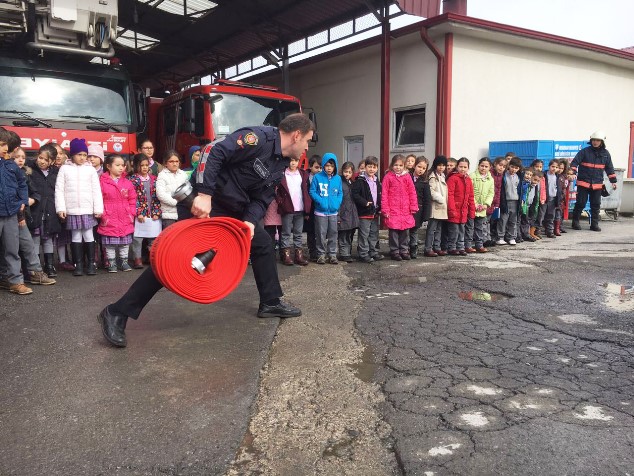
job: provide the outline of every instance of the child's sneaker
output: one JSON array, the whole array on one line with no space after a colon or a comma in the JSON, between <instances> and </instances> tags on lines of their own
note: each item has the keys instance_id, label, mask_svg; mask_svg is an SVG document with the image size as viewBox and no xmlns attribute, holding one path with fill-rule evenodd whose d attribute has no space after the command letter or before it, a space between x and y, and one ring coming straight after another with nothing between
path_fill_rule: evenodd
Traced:
<instances>
[{"instance_id":1,"label":"child's sneaker","mask_svg":"<svg viewBox=\"0 0 634 476\"><path fill-rule=\"evenodd\" d=\"M121 265L119 269L124 272L127 272L132 270L132 269L127 260L122 260Z\"/></svg>"},{"instance_id":2,"label":"child's sneaker","mask_svg":"<svg viewBox=\"0 0 634 476\"><path fill-rule=\"evenodd\" d=\"M510 239L512 240L509 240L508 244L511 245L516 245L517 243L515 239Z\"/></svg>"},{"instance_id":3,"label":"child's sneaker","mask_svg":"<svg viewBox=\"0 0 634 476\"><path fill-rule=\"evenodd\" d=\"M339 264L338 260L337 260L336 256L331 256L328 262L331 264L335 264L333 265Z\"/></svg>"},{"instance_id":4,"label":"child's sneaker","mask_svg":"<svg viewBox=\"0 0 634 476\"><path fill-rule=\"evenodd\" d=\"M33 271L28 274L27 279L30 284L43 285L51 285L56 283L56 280L50 278L42 271Z\"/></svg>"},{"instance_id":5,"label":"child's sneaker","mask_svg":"<svg viewBox=\"0 0 634 476\"><path fill-rule=\"evenodd\" d=\"M33 292L31 288L27 287L24 283L19 283L21 284L17 284L11 285L9 289L11 293L12 293L20 295L27 295L32 293Z\"/></svg>"},{"instance_id":6,"label":"child's sneaker","mask_svg":"<svg viewBox=\"0 0 634 476\"><path fill-rule=\"evenodd\" d=\"M500 239L495 242L496 245L506 245L507 243L504 239Z\"/></svg>"},{"instance_id":7,"label":"child's sneaker","mask_svg":"<svg viewBox=\"0 0 634 476\"><path fill-rule=\"evenodd\" d=\"M106 270L107 268L108 273L117 273L118 270L115 262L110 262L107 267Z\"/></svg>"},{"instance_id":8,"label":"child's sneaker","mask_svg":"<svg viewBox=\"0 0 634 476\"><path fill-rule=\"evenodd\" d=\"M326 259L324 255L322 255L317 258L316 263L321 265L326 264Z\"/></svg>"}]
</instances>

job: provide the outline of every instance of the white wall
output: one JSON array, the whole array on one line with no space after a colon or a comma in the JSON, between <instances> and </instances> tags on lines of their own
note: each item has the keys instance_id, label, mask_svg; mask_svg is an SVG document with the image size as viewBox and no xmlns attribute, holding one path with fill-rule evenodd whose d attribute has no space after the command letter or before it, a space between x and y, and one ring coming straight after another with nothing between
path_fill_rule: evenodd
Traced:
<instances>
[{"instance_id":1,"label":"white wall","mask_svg":"<svg viewBox=\"0 0 634 476\"><path fill-rule=\"evenodd\" d=\"M634 121L634 71L585 59L515 46L455 34L453 70L451 154L456 157L463 156L476 159L488 154L488 142L504 140L585 140L595 130L604 130L607 136L606 145L612 156L615 167L627 169L629 142L630 121Z\"/></svg>"}]
</instances>

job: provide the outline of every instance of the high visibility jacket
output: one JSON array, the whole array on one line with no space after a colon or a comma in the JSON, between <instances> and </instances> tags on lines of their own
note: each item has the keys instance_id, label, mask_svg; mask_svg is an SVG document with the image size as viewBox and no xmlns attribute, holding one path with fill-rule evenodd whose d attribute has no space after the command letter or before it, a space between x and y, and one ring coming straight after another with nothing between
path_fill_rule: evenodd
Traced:
<instances>
[{"instance_id":1,"label":"high visibility jacket","mask_svg":"<svg viewBox=\"0 0 634 476\"><path fill-rule=\"evenodd\" d=\"M597 190L602 188L603 184L603 173L606 173L611 183L616 183L617 180L610 154L604 146L599 148L587 147L579 151L571 163L571 168L577 176L577 186Z\"/></svg>"}]
</instances>

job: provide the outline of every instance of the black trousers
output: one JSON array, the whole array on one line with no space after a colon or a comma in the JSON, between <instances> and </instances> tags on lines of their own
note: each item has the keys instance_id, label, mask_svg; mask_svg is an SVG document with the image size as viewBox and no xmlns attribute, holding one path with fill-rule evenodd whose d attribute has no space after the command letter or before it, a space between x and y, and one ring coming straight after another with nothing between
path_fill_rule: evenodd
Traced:
<instances>
[{"instance_id":1,"label":"black trousers","mask_svg":"<svg viewBox=\"0 0 634 476\"><path fill-rule=\"evenodd\" d=\"M577 193L575 206L573 212L573 219L578 221L589 197L590 198L591 220L594 221L598 221L599 219L601 203L601 189L595 190L583 187L577 187Z\"/></svg>"},{"instance_id":2,"label":"black trousers","mask_svg":"<svg viewBox=\"0 0 634 476\"><path fill-rule=\"evenodd\" d=\"M264 228L261 221L255 225L255 232L251 242L251 263L259 295L260 302L266 302L283 296L278 274L274 248L270 236ZM110 305L111 311L136 319L138 318L143 309L163 286L157 278L150 265L138 278L118 301ZM230 216L230 214L224 213L220 210L212 209L211 216L215 217L222 216Z\"/></svg>"}]
</instances>

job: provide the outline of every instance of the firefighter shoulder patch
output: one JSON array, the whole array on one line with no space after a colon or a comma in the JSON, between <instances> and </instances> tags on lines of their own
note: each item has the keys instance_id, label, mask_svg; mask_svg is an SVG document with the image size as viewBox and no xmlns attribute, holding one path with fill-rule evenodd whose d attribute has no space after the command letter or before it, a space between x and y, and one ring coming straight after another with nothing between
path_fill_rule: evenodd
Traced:
<instances>
[{"instance_id":1,"label":"firefighter shoulder patch","mask_svg":"<svg viewBox=\"0 0 634 476\"><path fill-rule=\"evenodd\" d=\"M249 132L244 136L243 141L245 145L254 146L258 144L258 137L255 133L251 132Z\"/></svg>"}]
</instances>

